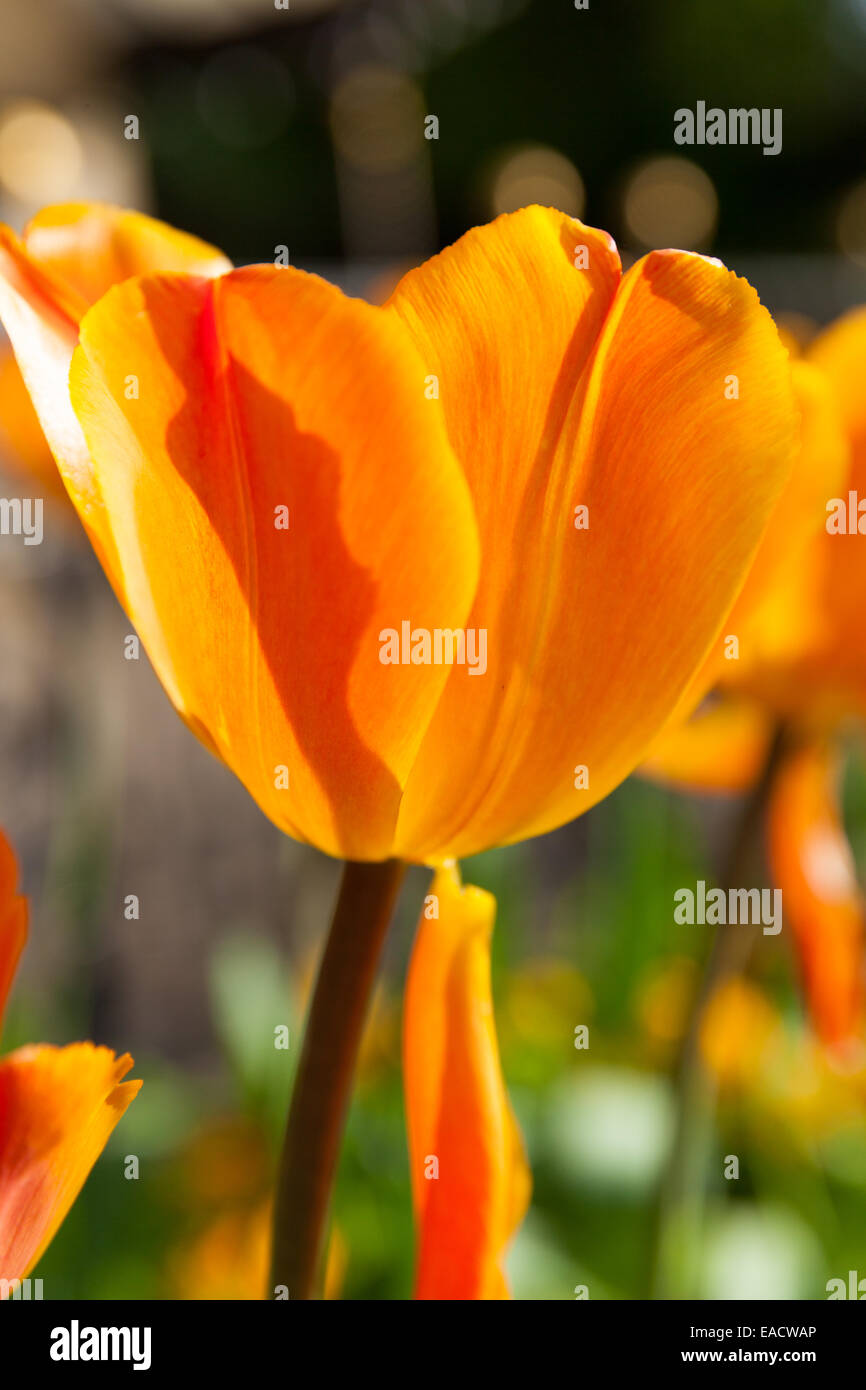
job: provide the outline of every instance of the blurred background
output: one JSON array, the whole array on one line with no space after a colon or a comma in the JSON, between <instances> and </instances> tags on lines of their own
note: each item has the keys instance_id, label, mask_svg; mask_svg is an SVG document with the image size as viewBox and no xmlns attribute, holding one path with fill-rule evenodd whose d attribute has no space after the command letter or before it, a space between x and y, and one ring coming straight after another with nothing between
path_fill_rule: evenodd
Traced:
<instances>
[{"instance_id":1,"label":"blurred background","mask_svg":"<svg viewBox=\"0 0 866 1390\"><path fill-rule=\"evenodd\" d=\"M357 293L379 300L402 272L477 223L530 202L552 204L612 232L627 259L654 245L708 250L751 279L772 311L823 323L866 295L866 0L594 0L581 12L568 0L293 0L285 10L269 0L3 0L0 57L0 219L18 228L45 203L96 198L141 208L217 244L238 263L288 256ZM338 866L282 837L173 714L146 661L124 659L125 619L47 470L45 542L37 548L0 538L0 820L18 853L31 908L31 939L11 1002L3 1046L90 1038L133 1053L145 1084L40 1268L47 1297L258 1297L263 1278L269 1189L310 980L335 891ZM498 895L494 985L503 1066L534 1165L535 1200L508 1262L517 1298L647 1297L658 1258L657 1196L674 1133L675 1059L708 941L703 928L673 925L673 891L717 870L736 804L677 796L633 779L584 819L542 840L467 862L463 875ZM678 1289L708 1298L823 1298L828 1279L866 1271L866 1129L862 1080L833 1067L810 1038L785 933L759 941L748 980L725 992L707 1025L704 1049L718 1098L702 1185L699 1274ZM414 870L407 881L367 1036L336 1196L327 1278L330 1297L402 1299L411 1296L412 1230L400 1082L400 1005L403 976L426 877ZM696 104L783 109L783 152L767 158L758 147L676 147L673 112ZM845 790L849 832L866 865L866 765L854 747ZM20 420L0 420L5 496L22 493ZM740 1181L723 1179L721 1155L740 1155ZM273 1019L290 1027L289 1051L273 1049ZM577 1025L590 1025L590 1050L574 1049ZM127 1154L140 1157L139 1179L122 1177ZM124 915L129 894L139 898L138 919ZM438 139L424 138L428 116L438 118Z\"/></svg>"}]
</instances>

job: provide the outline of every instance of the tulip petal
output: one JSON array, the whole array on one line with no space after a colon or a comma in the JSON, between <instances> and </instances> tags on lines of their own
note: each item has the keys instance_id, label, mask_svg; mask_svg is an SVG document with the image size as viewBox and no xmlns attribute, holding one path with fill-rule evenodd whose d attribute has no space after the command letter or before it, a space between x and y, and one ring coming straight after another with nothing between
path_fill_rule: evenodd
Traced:
<instances>
[{"instance_id":1,"label":"tulip petal","mask_svg":"<svg viewBox=\"0 0 866 1390\"><path fill-rule=\"evenodd\" d=\"M598 234L581 228L579 238L592 241L589 271L576 271L569 253L578 227L561 218L558 238L535 208L480 229L407 277L390 302L415 332L430 371L440 376L450 435L470 481L481 531L483 575L468 626L487 632L487 674L454 667L406 788L395 850L436 861L552 829L602 799L640 760L705 656L740 586L790 468L796 420L788 362L772 321L750 286L710 259L679 252L652 253L628 271L609 306L616 267ZM588 508L588 529L575 528L577 506ZM549 320L554 348L545 350Z\"/></svg>"},{"instance_id":2,"label":"tulip petal","mask_svg":"<svg viewBox=\"0 0 866 1390\"><path fill-rule=\"evenodd\" d=\"M261 265L214 280L162 276L129 281L109 292L85 318L69 382L93 463L85 485L60 461L71 496L103 556L113 556L108 572L169 695L192 728L233 768L266 813L283 829L343 858L378 859L389 854L402 786L447 674L447 667L382 664L383 633L409 622L428 628L461 626L472 602L478 571L477 532L466 482L447 442L439 401L425 398L425 369L400 322L299 270ZM125 388L130 374L139 385L134 399Z\"/></svg>"},{"instance_id":3,"label":"tulip petal","mask_svg":"<svg viewBox=\"0 0 866 1390\"><path fill-rule=\"evenodd\" d=\"M71 359L77 340L79 322L89 307L116 282L136 274L159 270L217 276L232 266L217 249L142 214L100 203L77 203L45 208L30 222L21 239L0 225L0 319L8 334L40 424L55 460L63 459L66 471L76 477L80 495L90 481L86 445L69 400L68 380ZM117 561L96 544L97 554L108 569ZM97 495L89 499L92 506L100 505Z\"/></svg>"},{"instance_id":4,"label":"tulip petal","mask_svg":"<svg viewBox=\"0 0 866 1390\"><path fill-rule=\"evenodd\" d=\"M76 1198L118 1120L140 1088L141 1081L121 1082L133 1064L128 1054L118 1058L108 1049L85 1043L59 1048L46 1046L22 1048L0 1061L0 1279L23 1278L38 1261Z\"/></svg>"},{"instance_id":5,"label":"tulip petal","mask_svg":"<svg viewBox=\"0 0 866 1390\"><path fill-rule=\"evenodd\" d=\"M133 276L159 272L180 272L209 277L223 274L233 269L230 261L212 245L144 214L108 204L82 202L51 206L40 211L28 224L21 239L29 258L77 296L85 308L95 303L111 286Z\"/></svg>"},{"instance_id":6,"label":"tulip petal","mask_svg":"<svg viewBox=\"0 0 866 1390\"><path fill-rule=\"evenodd\" d=\"M27 939L27 900L16 893L18 872L15 855L5 836L0 831L0 1030L1 1032L6 1002L19 959Z\"/></svg>"},{"instance_id":7,"label":"tulip petal","mask_svg":"<svg viewBox=\"0 0 866 1390\"><path fill-rule=\"evenodd\" d=\"M840 1047L854 1039L861 1021L866 913L838 803L838 764L829 747L811 742L788 753L774 780L768 815L768 838L771 869L776 886L781 890L786 923L791 927L800 964L808 1009L818 1036L828 1045Z\"/></svg>"},{"instance_id":8,"label":"tulip petal","mask_svg":"<svg viewBox=\"0 0 866 1390\"><path fill-rule=\"evenodd\" d=\"M654 781L702 792L740 792L753 785L758 778L766 762L773 733L773 720L759 703L727 694L699 709L690 719L665 729L640 769L642 775Z\"/></svg>"},{"instance_id":9,"label":"tulip petal","mask_svg":"<svg viewBox=\"0 0 866 1390\"><path fill-rule=\"evenodd\" d=\"M438 918L422 914L410 965L404 1005L404 1078L411 1176L417 1232L417 1299L499 1299L509 1297L501 1264L505 1250L529 1203L530 1178L521 1140L502 1077L494 1024L490 974L490 943L496 901L480 888L462 887L455 866L439 869L430 891L438 906Z\"/></svg>"}]
</instances>

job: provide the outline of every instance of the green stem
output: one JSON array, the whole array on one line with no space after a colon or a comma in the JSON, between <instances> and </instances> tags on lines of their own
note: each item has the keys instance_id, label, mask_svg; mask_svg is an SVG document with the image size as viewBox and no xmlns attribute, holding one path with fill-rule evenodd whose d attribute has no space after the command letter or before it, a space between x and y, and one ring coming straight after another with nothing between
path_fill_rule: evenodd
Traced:
<instances>
[{"instance_id":1,"label":"green stem","mask_svg":"<svg viewBox=\"0 0 866 1390\"><path fill-rule=\"evenodd\" d=\"M690 1013L677 1064L676 1112L671 1153L659 1202L653 1264L653 1298L693 1297L693 1286L702 1230L706 1174L712 1143L716 1088L701 1059L700 1042L707 1005L723 983L745 969L756 940L757 928L743 924L717 927L703 972L702 981ZM763 838L763 826L768 797L786 741L786 732L780 727L772 741L760 779L746 799L727 851L718 883L727 896L730 889L744 886L758 856L756 851Z\"/></svg>"},{"instance_id":2,"label":"green stem","mask_svg":"<svg viewBox=\"0 0 866 1390\"><path fill-rule=\"evenodd\" d=\"M321 1253L323 1232L362 1030L382 947L405 868L398 860L377 863L345 863L339 895L313 995L288 1117L277 1182L269 1298L283 1286L291 1299L312 1299Z\"/></svg>"}]
</instances>

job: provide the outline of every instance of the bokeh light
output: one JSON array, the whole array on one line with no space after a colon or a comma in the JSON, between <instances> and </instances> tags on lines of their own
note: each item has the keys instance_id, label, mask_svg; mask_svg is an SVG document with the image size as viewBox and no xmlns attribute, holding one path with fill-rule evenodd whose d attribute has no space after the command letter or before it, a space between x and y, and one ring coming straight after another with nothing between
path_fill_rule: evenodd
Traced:
<instances>
[{"instance_id":1,"label":"bokeh light","mask_svg":"<svg viewBox=\"0 0 866 1390\"><path fill-rule=\"evenodd\" d=\"M43 103L31 101L22 101L9 105L0 116L0 182L7 191L24 203L54 201L69 195L75 186L82 168L82 153L80 141L71 122L57 110Z\"/></svg>"},{"instance_id":2,"label":"bokeh light","mask_svg":"<svg viewBox=\"0 0 866 1390\"><path fill-rule=\"evenodd\" d=\"M418 258L435 236L429 143L424 137L426 107L420 86L400 68L373 62L359 63L336 80L330 101L330 124L335 160L343 240L349 254L362 259Z\"/></svg>"},{"instance_id":3,"label":"bokeh light","mask_svg":"<svg viewBox=\"0 0 866 1390\"><path fill-rule=\"evenodd\" d=\"M339 155L352 165L369 173L386 173L409 164L423 140L424 107L421 91L411 79L400 71L382 65L366 64L357 67L339 80L333 91L331 102L331 124L334 142Z\"/></svg>"},{"instance_id":4,"label":"bokeh light","mask_svg":"<svg viewBox=\"0 0 866 1390\"><path fill-rule=\"evenodd\" d=\"M629 238L642 247L670 247L689 250L703 249L711 243L718 219L718 200L713 183L706 173L692 161L679 157L653 158L639 166L627 182L623 197L623 218Z\"/></svg>"},{"instance_id":5,"label":"bokeh light","mask_svg":"<svg viewBox=\"0 0 866 1390\"><path fill-rule=\"evenodd\" d=\"M539 145L526 145L509 151L501 157L494 169L491 185L491 202L493 215L514 211L530 204L555 207L571 216L581 217L585 206L585 190L583 180L578 170L570 160L552 148Z\"/></svg>"}]
</instances>

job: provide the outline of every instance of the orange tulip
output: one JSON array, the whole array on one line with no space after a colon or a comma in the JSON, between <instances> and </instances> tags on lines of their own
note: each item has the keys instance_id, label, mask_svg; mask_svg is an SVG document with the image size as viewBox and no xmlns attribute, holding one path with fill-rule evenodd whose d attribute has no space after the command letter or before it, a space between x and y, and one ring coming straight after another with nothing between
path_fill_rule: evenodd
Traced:
<instances>
[{"instance_id":1,"label":"orange tulip","mask_svg":"<svg viewBox=\"0 0 866 1390\"><path fill-rule=\"evenodd\" d=\"M84 318L67 392L50 333L63 308L35 251L20 250L0 307L69 492L171 698L198 735L228 763L279 827L335 855L372 861L392 855L431 863L552 829L597 802L633 768L698 665L739 585L788 469L794 427L788 370L774 327L749 286L707 258L654 252L623 276L608 237L547 209L530 208L479 229L404 278L384 308L367 306L292 268L254 266L209 280L190 275L134 277L104 296ZM464 627L486 645L487 665L423 662L425 637ZM727 375L739 376L739 400L725 398ZM385 652L383 632L398 635L400 652ZM589 786L575 786L575 765L589 769ZM588 529L575 528L575 508L587 508ZM575 246L586 248L588 267L575 268ZM66 318L63 363L75 326Z\"/></svg>"},{"instance_id":2,"label":"orange tulip","mask_svg":"<svg viewBox=\"0 0 866 1390\"><path fill-rule=\"evenodd\" d=\"M780 720L788 731L779 765L769 790L768 829L770 862L797 949L810 1015L821 1039L838 1050L862 1030L865 906L856 878L836 793L837 759L831 744L848 720L866 715L866 647L861 638L861 615L866 596L866 567L855 502L866 489L866 405L862 385L866 362L866 310L858 310L820 334L794 372L801 412L800 444L792 476L771 521L754 566L722 632L739 640L739 660L725 660L723 636L690 687L670 725L655 745L643 770L651 776L704 790L739 790L756 782ZM682 724L677 721L716 682L719 699ZM836 517L844 517L846 530L838 531Z\"/></svg>"},{"instance_id":3,"label":"orange tulip","mask_svg":"<svg viewBox=\"0 0 866 1390\"><path fill-rule=\"evenodd\" d=\"M67 388L68 352L82 304L48 276L37 246L17 247L0 291L2 315L70 496L174 706L203 742L232 768L268 816L287 833L352 861L410 860L433 864L553 829L591 807L634 769L700 665L738 589L790 468L795 421L788 363L772 322L750 287L714 261L680 252L652 252L624 275L610 237L550 209L531 207L478 229L403 278L383 307L366 305L291 267L255 266L223 274L136 275L105 293L81 319ZM449 1217L440 1196L415 1187L422 1234L419 1289L432 1298L458 1286L448 1247L465 1235L472 1259L457 1281L464 1297L501 1291L500 1258L513 1211L505 1196L514 1153L491 1037L478 1031L489 1002L469 891L443 936L420 933L435 990L411 987L407 1023L412 1141L483 1156L484 1212L467 1213L483 1197L464 1176ZM420 1008L456 1035L426 1080L413 1015ZM452 1065L462 1081L458 1095L434 1094ZM448 1113L453 1101L473 1132L459 1136Z\"/></svg>"},{"instance_id":4,"label":"orange tulip","mask_svg":"<svg viewBox=\"0 0 866 1390\"><path fill-rule=\"evenodd\" d=\"M438 870L421 917L405 992L404 1066L411 1179L418 1234L417 1299L496 1299L508 1296L501 1263L507 1244L526 1211L531 1184L522 1144L502 1079L494 1024L490 974L490 941L495 915L495 899L478 888L462 887L454 865Z\"/></svg>"},{"instance_id":5,"label":"orange tulip","mask_svg":"<svg viewBox=\"0 0 866 1390\"><path fill-rule=\"evenodd\" d=\"M838 760L832 749L813 742L788 753L774 780L768 812L769 856L776 880L782 887L784 906L796 940L806 995L818 1035L831 1044L845 1045L860 1022L863 997L864 907L838 802Z\"/></svg>"},{"instance_id":6,"label":"orange tulip","mask_svg":"<svg viewBox=\"0 0 866 1390\"><path fill-rule=\"evenodd\" d=\"M134 1063L128 1053L119 1058L107 1048L81 1043L61 1048L44 1045L23 1047L0 1060L0 1282L0 1297L7 1296L8 1285L25 1277L38 1261L72 1205L114 1127L142 1085L141 1081L121 1081ZM28 932L26 900L16 894L16 859L5 837L0 834L0 1025L9 988Z\"/></svg>"}]
</instances>

